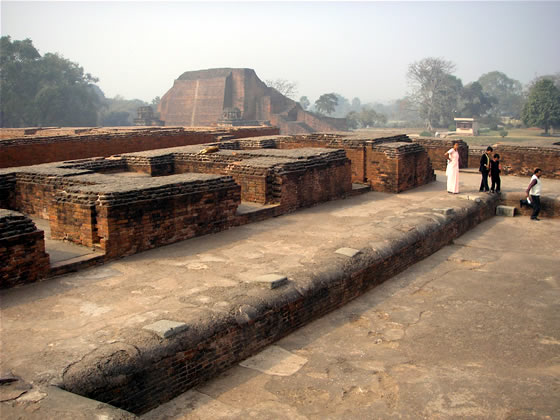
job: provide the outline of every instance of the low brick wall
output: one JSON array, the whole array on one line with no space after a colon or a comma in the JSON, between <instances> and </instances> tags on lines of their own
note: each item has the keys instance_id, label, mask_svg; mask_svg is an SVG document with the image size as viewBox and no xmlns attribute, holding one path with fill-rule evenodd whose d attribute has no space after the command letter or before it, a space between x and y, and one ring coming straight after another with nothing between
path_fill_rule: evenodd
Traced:
<instances>
[{"instance_id":1,"label":"low brick wall","mask_svg":"<svg viewBox=\"0 0 560 420\"><path fill-rule=\"evenodd\" d=\"M421 228L407 232L390 243L385 242L374 248L362 249L362 253L347 263L338 263L332 259L324 263L320 272L302 272L287 285L273 290L253 289L250 298L245 297L243 301L232 301L232 310L218 314L214 312L212 318L204 314L187 321L187 329L167 339L162 339L144 330L131 332L120 342L99 348L68 368L63 375L62 388L137 413L143 413L165 402L216 375L309 322L341 306L435 252L495 213L498 198L487 196L480 203L470 202L465 211L449 216L439 222L430 219Z\"/></svg>"},{"instance_id":2,"label":"low brick wall","mask_svg":"<svg viewBox=\"0 0 560 420\"><path fill-rule=\"evenodd\" d=\"M455 142L459 143L460 168L465 168L469 167L470 161L469 145L461 139L435 138L420 137L416 138L412 138L412 141L422 146L427 152L432 164L432 167L436 170L446 170L447 162L445 154L448 150L452 148Z\"/></svg>"},{"instance_id":3,"label":"low brick wall","mask_svg":"<svg viewBox=\"0 0 560 420\"><path fill-rule=\"evenodd\" d=\"M148 150L215 142L219 137L226 136L234 138L240 138L271 135L279 134L279 129L275 127L252 127L220 129L192 129L188 130L178 127L169 128L163 127L158 128L154 127L143 129L132 129L128 131L121 130L115 132L93 129L82 134L35 137L22 137L0 140L0 168L23 166L44 163L104 156Z\"/></svg>"},{"instance_id":4,"label":"low brick wall","mask_svg":"<svg viewBox=\"0 0 560 420\"><path fill-rule=\"evenodd\" d=\"M0 209L0 288L7 288L33 282L45 277L49 269L49 256L45 251L44 232L37 229L34 223L27 217L20 213L8 210Z\"/></svg>"},{"instance_id":5,"label":"low brick wall","mask_svg":"<svg viewBox=\"0 0 560 420\"><path fill-rule=\"evenodd\" d=\"M508 175L531 176L536 168L542 168L545 178L560 179L560 145L544 146L512 145L500 144L493 147L492 155L497 152L500 156L503 175ZM485 152L487 146L477 147L471 148L473 149L469 160L471 168L478 168L481 155Z\"/></svg>"},{"instance_id":6,"label":"low brick wall","mask_svg":"<svg viewBox=\"0 0 560 420\"><path fill-rule=\"evenodd\" d=\"M105 251L107 259L121 257L193 237L226 229L234 225L236 209L240 202L240 187L229 177L201 174L186 174L160 178L149 178L145 180L142 187L135 187L134 181L115 185L99 184L69 188L57 193L51 219L53 239L67 239L80 244L89 246L96 245Z\"/></svg>"},{"instance_id":7,"label":"low brick wall","mask_svg":"<svg viewBox=\"0 0 560 420\"><path fill-rule=\"evenodd\" d=\"M410 143L397 142L391 143L370 144L366 151L366 176L373 191L398 193L435 181L435 175L425 149L421 146L415 143Z\"/></svg>"},{"instance_id":8,"label":"low brick wall","mask_svg":"<svg viewBox=\"0 0 560 420\"><path fill-rule=\"evenodd\" d=\"M480 160L482 155L486 150L486 146L469 146L469 156L468 167L478 169L480 165Z\"/></svg>"}]
</instances>

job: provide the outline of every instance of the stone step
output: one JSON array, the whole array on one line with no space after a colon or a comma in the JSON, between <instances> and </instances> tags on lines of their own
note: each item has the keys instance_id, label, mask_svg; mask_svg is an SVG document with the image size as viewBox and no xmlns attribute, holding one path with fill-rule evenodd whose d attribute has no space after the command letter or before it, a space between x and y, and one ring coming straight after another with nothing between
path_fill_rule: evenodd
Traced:
<instances>
[{"instance_id":1,"label":"stone step","mask_svg":"<svg viewBox=\"0 0 560 420\"><path fill-rule=\"evenodd\" d=\"M496 215L499 216L514 217L515 213L515 207L512 206L498 205L496 209Z\"/></svg>"}]
</instances>

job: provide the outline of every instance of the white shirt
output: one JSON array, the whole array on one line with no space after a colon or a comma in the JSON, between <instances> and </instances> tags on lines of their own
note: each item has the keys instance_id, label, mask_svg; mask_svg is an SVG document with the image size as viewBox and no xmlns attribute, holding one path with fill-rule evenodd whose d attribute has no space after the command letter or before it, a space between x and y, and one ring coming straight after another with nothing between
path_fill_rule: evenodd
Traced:
<instances>
[{"instance_id":1,"label":"white shirt","mask_svg":"<svg viewBox=\"0 0 560 420\"><path fill-rule=\"evenodd\" d=\"M533 175L531 179L531 183L534 179L535 180L537 181L535 185L532 187L530 191L530 195L539 196L540 196L541 192L541 182L540 178L535 175Z\"/></svg>"}]
</instances>

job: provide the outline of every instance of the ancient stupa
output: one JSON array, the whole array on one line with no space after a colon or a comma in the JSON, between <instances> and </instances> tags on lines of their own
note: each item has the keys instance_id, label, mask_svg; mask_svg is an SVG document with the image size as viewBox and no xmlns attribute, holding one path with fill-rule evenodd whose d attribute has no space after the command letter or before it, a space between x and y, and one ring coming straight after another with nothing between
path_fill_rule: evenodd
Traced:
<instances>
[{"instance_id":1,"label":"ancient stupa","mask_svg":"<svg viewBox=\"0 0 560 420\"><path fill-rule=\"evenodd\" d=\"M163 96L159 105L160 118L164 121L166 126L216 126L225 122L224 115L233 115L231 110L235 110L236 117L231 124L240 125L270 124L280 127L281 134L291 134L340 131L346 129L345 119L318 116L306 111L296 102L283 95L260 80L253 69L243 68L219 68L186 72L176 79L172 88Z\"/></svg>"}]
</instances>

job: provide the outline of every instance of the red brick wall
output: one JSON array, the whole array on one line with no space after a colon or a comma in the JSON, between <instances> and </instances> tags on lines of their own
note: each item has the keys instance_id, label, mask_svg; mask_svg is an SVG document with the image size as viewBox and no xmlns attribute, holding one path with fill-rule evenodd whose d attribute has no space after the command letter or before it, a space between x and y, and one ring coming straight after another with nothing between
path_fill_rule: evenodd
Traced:
<instances>
[{"instance_id":1,"label":"red brick wall","mask_svg":"<svg viewBox=\"0 0 560 420\"><path fill-rule=\"evenodd\" d=\"M60 199L52 203L49 219L52 239L67 240L85 246L91 247L95 244L99 244L99 238L97 235L95 209L94 205L87 205Z\"/></svg>"},{"instance_id":2,"label":"red brick wall","mask_svg":"<svg viewBox=\"0 0 560 420\"><path fill-rule=\"evenodd\" d=\"M17 187L15 190L15 209L26 214L36 216L40 218L48 220L49 218L49 211L54 201L54 197L56 193L57 189L54 184L29 182L22 180L17 180Z\"/></svg>"},{"instance_id":3,"label":"red brick wall","mask_svg":"<svg viewBox=\"0 0 560 420\"><path fill-rule=\"evenodd\" d=\"M364 164L365 154L365 146L361 146L345 147L341 144L331 146L326 144L325 140L310 139L300 138L296 137L293 141L277 141L277 149L294 149L310 147L343 149L351 162L351 166L352 182L362 183L366 181L366 173Z\"/></svg>"},{"instance_id":4,"label":"red brick wall","mask_svg":"<svg viewBox=\"0 0 560 420\"><path fill-rule=\"evenodd\" d=\"M494 148L493 154L496 153L500 154L502 170L502 174L507 175L532 176L535 168L541 168L543 171L543 177L546 178L560 179L560 146L538 147L506 145L500 145Z\"/></svg>"},{"instance_id":5,"label":"red brick wall","mask_svg":"<svg viewBox=\"0 0 560 420\"><path fill-rule=\"evenodd\" d=\"M300 171L276 176L273 187L273 193L280 204L283 211L286 212L292 211L298 208L311 206L318 203L343 197L352 191L351 171L350 162L347 160L333 164L327 165L320 167L308 168L304 171Z\"/></svg>"},{"instance_id":6,"label":"red brick wall","mask_svg":"<svg viewBox=\"0 0 560 420\"><path fill-rule=\"evenodd\" d=\"M368 148L366 151L366 177L373 191L388 192L398 192L398 163L397 159L388 159L385 153Z\"/></svg>"},{"instance_id":7,"label":"red brick wall","mask_svg":"<svg viewBox=\"0 0 560 420\"><path fill-rule=\"evenodd\" d=\"M177 159L175 162L175 173L201 173L231 176L234 180L241 188L241 200L263 204L271 203L271 198L268 192L267 181L268 170L264 168L245 169L244 167L237 167L229 163L212 161L201 161Z\"/></svg>"},{"instance_id":8,"label":"red brick wall","mask_svg":"<svg viewBox=\"0 0 560 420\"><path fill-rule=\"evenodd\" d=\"M184 131L179 129L175 132L163 131L159 134L153 130L146 134L130 132L125 134L103 134L75 136L58 136L39 138L24 138L0 141L0 168L32 165L49 162L72 160L157 149L214 142L219 135L228 134L236 138L271 135L279 134L279 129L275 127L246 127L237 129L201 131Z\"/></svg>"},{"instance_id":9,"label":"red brick wall","mask_svg":"<svg viewBox=\"0 0 560 420\"><path fill-rule=\"evenodd\" d=\"M108 258L121 257L193 237L226 229L234 224L236 209L240 202L240 186L233 185L224 189L202 193L181 195L147 201L138 201L124 205L108 206L97 206L97 234L99 235L101 248L105 250Z\"/></svg>"},{"instance_id":10,"label":"red brick wall","mask_svg":"<svg viewBox=\"0 0 560 420\"><path fill-rule=\"evenodd\" d=\"M460 139L453 140L440 138L421 138L412 138L412 141L419 144L425 148L431 161L433 169L438 170L446 170L447 160L445 153L452 148L455 141L459 141L460 168L464 168L469 167L469 145Z\"/></svg>"},{"instance_id":11,"label":"red brick wall","mask_svg":"<svg viewBox=\"0 0 560 420\"><path fill-rule=\"evenodd\" d=\"M45 251L44 232L37 229L30 219L22 214L12 211L0 210L0 288L6 288L33 282L45 277L49 269L49 256Z\"/></svg>"},{"instance_id":12,"label":"red brick wall","mask_svg":"<svg viewBox=\"0 0 560 420\"><path fill-rule=\"evenodd\" d=\"M419 186L424 185L435 180L433 171L431 166L431 162L427 154L423 152L406 155L398 161L398 192L406 191Z\"/></svg>"}]
</instances>

